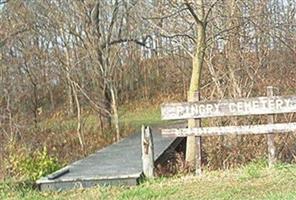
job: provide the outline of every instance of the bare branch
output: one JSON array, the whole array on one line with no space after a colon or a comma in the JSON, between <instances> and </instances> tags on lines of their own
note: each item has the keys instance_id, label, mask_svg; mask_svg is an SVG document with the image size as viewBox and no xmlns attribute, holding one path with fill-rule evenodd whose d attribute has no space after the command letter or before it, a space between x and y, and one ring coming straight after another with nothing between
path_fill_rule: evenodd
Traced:
<instances>
[{"instance_id":1,"label":"bare branch","mask_svg":"<svg viewBox=\"0 0 296 200\"><path fill-rule=\"evenodd\" d=\"M220 0L217 0L212 4L211 5L207 13L206 12L205 20L204 20L207 25L207 20L212 11L212 10L215 6Z\"/></svg>"},{"instance_id":2,"label":"bare branch","mask_svg":"<svg viewBox=\"0 0 296 200\"><path fill-rule=\"evenodd\" d=\"M196 23L202 25L203 25L203 22L199 19L192 6L188 1L189 0L186 0L185 4L187 8L193 17Z\"/></svg>"}]
</instances>

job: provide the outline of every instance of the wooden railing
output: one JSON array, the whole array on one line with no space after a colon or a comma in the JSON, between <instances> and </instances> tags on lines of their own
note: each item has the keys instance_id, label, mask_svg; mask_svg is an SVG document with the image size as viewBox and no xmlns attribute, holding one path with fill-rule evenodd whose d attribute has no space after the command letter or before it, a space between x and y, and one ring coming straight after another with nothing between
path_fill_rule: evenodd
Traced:
<instances>
[{"instance_id":1,"label":"wooden railing","mask_svg":"<svg viewBox=\"0 0 296 200\"><path fill-rule=\"evenodd\" d=\"M254 134L267 134L269 165L272 166L276 160L275 156L274 133L291 133L296 131L296 123L274 123L274 115L276 114L291 113L296 112L296 96L274 96L274 87L267 87L267 96L263 97L232 99L212 101L202 101L178 103L173 103L163 104L161 107L161 116L163 120L197 119L216 117L246 116L251 115L268 115L268 124L256 125L235 126L207 127L185 128L162 129L162 134L165 136L183 137L192 136L200 137L207 136ZM197 170L201 168L201 166L197 166Z\"/></svg>"}]
</instances>

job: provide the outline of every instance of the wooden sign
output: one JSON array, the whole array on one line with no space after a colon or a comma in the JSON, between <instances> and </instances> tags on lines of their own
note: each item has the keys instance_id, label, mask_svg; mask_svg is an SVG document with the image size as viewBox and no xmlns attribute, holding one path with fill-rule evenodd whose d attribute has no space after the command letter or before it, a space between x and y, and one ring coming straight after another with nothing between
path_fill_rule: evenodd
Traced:
<instances>
[{"instance_id":1,"label":"wooden sign","mask_svg":"<svg viewBox=\"0 0 296 200\"><path fill-rule=\"evenodd\" d=\"M277 124L272 124L258 125L240 126L236 126L214 127L192 128L167 129L162 129L162 135L168 137L172 136L177 137L198 136L218 136L229 135L233 134L234 135L255 134L259 134L280 133L295 132L296 130L296 123L281 123Z\"/></svg>"},{"instance_id":2,"label":"wooden sign","mask_svg":"<svg viewBox=\"0 0 296 200\"><path fill-rule=\"evenodd\" d=\"M162 129L162 135L169 137L169 136L180 137L195 136L199 138L202 136L216 136L233 135L256 134L267 134L269 166L271 166L276 162L275 152L274 137L273 133L285 133L296 132L296 123L282 123L274 124L274 114L291 113L296 112L296 96L274 96L274 88L270 86L267 89L267 97L261 97L223 100L217 101L206 101L202 102L200 101L194 102L162 104L161 109L161 116L163 120L190 119L197 119L213 117L259 115L268 114L268 124L260 125L236 126L214 127L202 127L170 129ZM200 155L197 155L198 159L202 159ZM196 170L197 170L201 167L200 163Z\"/></svg>"},{"instance_id":3,"label":"wooden sign","mask_svg":"<svg viewBox=\"0 0 296 200\"><path fill-rule=\"evenodd\" d=\"M296 112L296 96L287 96L283 97L279 96L274 96L272 97L259 97L253 98L233 99L216 101L196 102L175 103L163 104L161 107L161 116L163 120L183 119L204 118L212 117L235 116L253 115L270 114L275 114Z\"/></svg>"}]
</instances>

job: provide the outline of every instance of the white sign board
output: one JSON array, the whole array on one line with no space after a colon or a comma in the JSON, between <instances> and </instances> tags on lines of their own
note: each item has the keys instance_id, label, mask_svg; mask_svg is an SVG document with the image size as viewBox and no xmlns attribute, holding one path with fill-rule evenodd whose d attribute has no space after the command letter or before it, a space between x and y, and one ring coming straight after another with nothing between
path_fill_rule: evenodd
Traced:
<instances>
[{"instance_id":1,"label":"white sign board","mask_svg":"<svg viewBox=\"0 0 296 200\"><path fill-rule=\"evenodd\" d=\"M255 115L268 114L272 114L289 113L296 112L296 96L287 96L285 97L275 96L273 97L262 97L243 99L228 100L199 102L172 103L168 104L163 104L161 107L161 116L163 120L184 119L191 119L213 117L234 116Z\"/></svg>"}]
</instances>

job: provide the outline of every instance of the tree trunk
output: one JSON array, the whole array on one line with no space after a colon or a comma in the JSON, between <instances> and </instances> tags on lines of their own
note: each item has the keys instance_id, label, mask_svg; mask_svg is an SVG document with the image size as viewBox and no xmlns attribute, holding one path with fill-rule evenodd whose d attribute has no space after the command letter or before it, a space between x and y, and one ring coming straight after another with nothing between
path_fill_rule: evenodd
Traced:
<instances>
[{"instance_id":1,"label":"tree trunk","mask_svg":"<svg viewBox=\"0 0 296 200\"><path fill-rule=\"evenodd\" d=\"M34 122L35 128L37 128L38 122L38 111L39 101L38 97L37 84L35 83L33 83L33 106Z\"/></svg>"},{"instance_id":2,"label":"tree trunk","mask_svg":"<svg viewBox=\"0 0 296 200\"><path fill-rule=\"evenodd\" d=\"M240 77L238 76L236 71L241 67L240 42L240 30L239 11L237 7L237 0L233 0L228 2L230 4L228 8L230 12L229 16L230 20L229 19L228 29L233 29L233 31L229 33L229 36L228 41L226 44L226 54L225 54L227 61L227 65L229 72L230 80L232 84L232 91L230 91L231 95L235 98L237 98L242 97L242 93L240 83Z\"/></svg>"},{"instance_id":3,"label":"tree trunk","mask_svg":"<svg viewBox=\"0 0 296 200\"><path fill-rule=\"evenodd\" d=\"M54 111L55 105L54 98L53 89L50 87L48 87L48 94L50 101L50 107L51 111Z\"/></svg>"},{"instance_id":4,"label":"tree trunk","mask_svg":"<svg viewBox=\"0 0 296 200\"><path fill-rule=\"evenodd\" d=\"M81 148L82 151L84 151L84 138L82 133L81 132L81 112L80 103L78 98L77 91L75 84L72 82L71 84L74 98L75 100L77 112L77 130L76 128L77 134Z\"/></svg>"},{"instance_id":5,"label":"tree trunk","mask_svg":"<svg viewBox=\"0 0 296 200\"><path fill-rule=\"evenodd\" d=\"M70 73L71 64L70 61L70 57L69 52L67 47L66 50L66 72L67 86L67 90L68 106L68 110L67 112L68 116L72 116L74 114L73 97L72 92L73 92L72 90L73 86L72 88L72 83Z\"/></svg>"},{"instance_id":6,"label":"tree trunk","mask_svg":"<svg viewBox=\"0 0 296 200\"><path fill-rule=\"evenodd\" d=\"M119 121L118 110L116 100L116 96L114 90L112 86L110 86L110 91L112 99L112 105L113 121L115 127L116 133L116 140L118 141L120 140L120 136Z\"/></svg>"},{"instance_id":7,"label":"tree trunk","mask_svg":"<svg viewBox=\"0 0 296 200\"><path fill-rule=\"evenodd\" d=\"M73 99L72 92L71 81L70 77L69 72L65 72L67 73L66 77L67 75L67 92L68 106L68 110L67 112L68 116L72 116L74 112Z\"/></svg>"},{"instance_id":8,"label":"tree trunk","mask_svg":"<svg viewBox=\"0 0 296 200\"><path fill-rule=\"evenodd\" d=\"M100 117L102 125L102 129L110 129L111 127L112 121L111 117L112 109L112 103L111 94L109 86L106 86L103 90L103 95L101 100L101 104L104 110L108 111L111 114L109 114L105 112L101 112Z\"/></svg>"},{"instance_id":9,"label":"tree trunk","mask_svg":"<svg viewBox=\"0 0 296 200\"><path fill-rule=\"evenodd\" d=\"M198 8L196 12L199 20L196 22L197 32L196 40L197 42L196 46L197 45L195 54L193 58L192 70L192 74L191 79L188 95L188 101L195 101L195 94L200 92L201 84L201 75L204 58L206 45L206 42L205 23L203 22L204 18L204 7L203 0L196 0L197 6ZM197 144L196 137L194 136L189 136L191 137L187 137L186 154L186 161L190 163L193 167L196 161L196 154ZM196 126L197 124L197 120L191 119L189 120L188 121L188 127L191 128Z\"/></svg>"}]
</instances>

